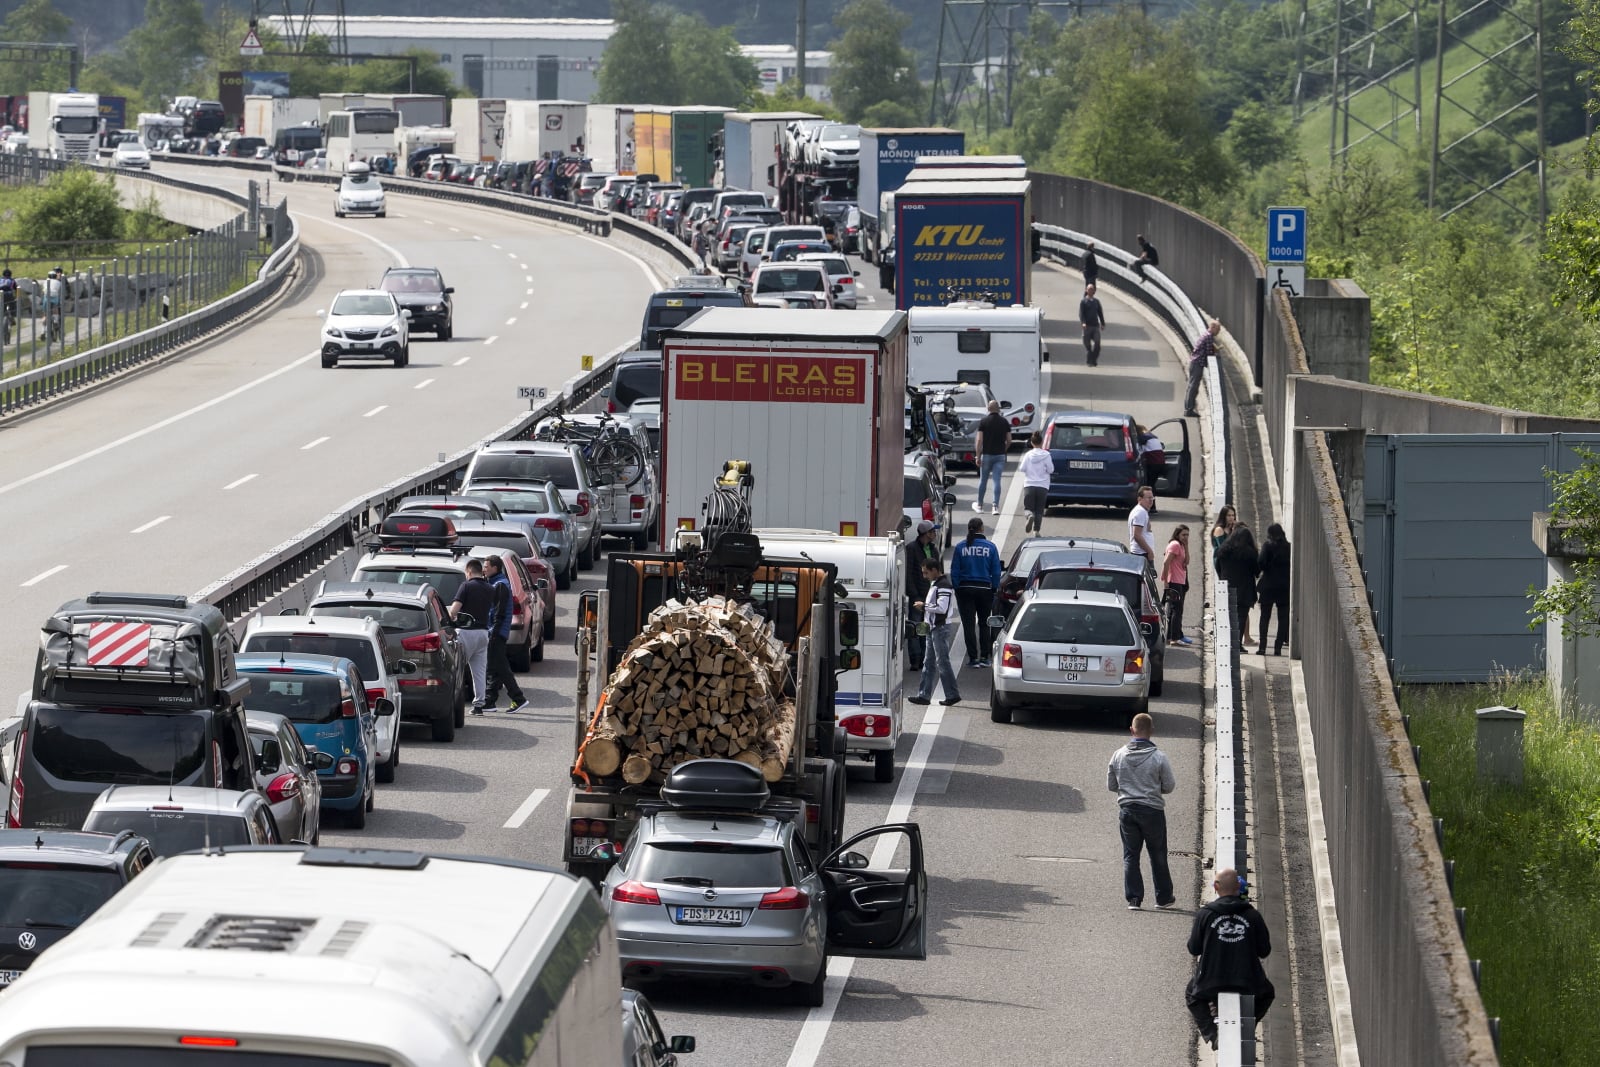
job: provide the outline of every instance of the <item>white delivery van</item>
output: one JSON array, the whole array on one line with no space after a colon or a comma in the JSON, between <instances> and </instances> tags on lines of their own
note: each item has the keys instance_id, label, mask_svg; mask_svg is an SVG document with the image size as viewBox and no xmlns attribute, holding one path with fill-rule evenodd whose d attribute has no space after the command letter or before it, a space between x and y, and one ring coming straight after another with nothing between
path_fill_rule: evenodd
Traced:
<instances>
[{"instance_id":1,"label":"white delivery van","mask_svg":"<svg viewBox=\"0 0 1600 1067\"><path fill-rule=\"evenodd\" d=\"M589 883L559 871L516 861L369 849L263 847L178 855L149 868L27 971L0 999L0 1062L38 1067L121 1067L155 1063L240 1064L262 1067L380 1064L395 1067L469 1067L622 1063L621 980L615 934Z\"/></svg>"},{"instance_id":2,"label":"white delivery van","mask_svg":"<svg viewBox=\"0 0 1600 1067\"><path fill-rule=\"evenodd\" d=\"M1012 439L1025 441L1031 433L1042 429L1044 417L1040 367L1049 357L1043 338L1041 309L1026 306L994 307L985 303L966 302L944 307L914 307L908 310L909 328L908 382L914 387L929 382L987 383L1011 424Z\"/></svg>"},{"instance_id":3,"label":"white delivery van","mask_svg":"<svg viewBox=\"0 0 1600 1067\"><path fill-rule=\"evenodd\" d=\"M861 667L836 674L835 709L837 724L846 731L845 754L873 762L876 782L893 781L895 752L902 728L900 710L905 678L904 628L906 619L905 542L899 537L844 536L826 531L787 529L755 529L764 552L770 556L804 558L834 565L847 595L835 598L836 610L847 608L857 611Z\"/></svg>"}]
</instances>

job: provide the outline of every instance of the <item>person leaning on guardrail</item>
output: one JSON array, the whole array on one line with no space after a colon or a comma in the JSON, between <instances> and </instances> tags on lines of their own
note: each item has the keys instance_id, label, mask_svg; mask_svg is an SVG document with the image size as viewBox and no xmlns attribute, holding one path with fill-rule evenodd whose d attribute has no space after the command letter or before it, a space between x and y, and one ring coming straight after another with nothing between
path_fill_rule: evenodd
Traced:
<instances>
[{"instance_id":1,"label":"person leaning on guardrail","mask_svg":"<svg viewBox=\"0 0 1600 1067\"><path fill-rule=\"evenodd\" d=\"M1221 322L1216 319L1211 319L1206 330L1196 342L1189 358L1187 390L1185 396L1183 415L1187 417L1199 417L1195 406L1199 389L1204 377L1206 365L1216 355L1216 337L1221 333Z\"/></svg>"},{"instance_id":2,"label":"person leaning on guardrail","mask_svg":"<svg viewBox=\"0 0 1600 1067\"><path fill-rule=\"evenodd\" d=\"M1212 885L1219 896L1201 907L1196 915L1186 947L1190 955L1196 957L1195 970L1186 989L1186 1004L1202 1036L1215 1050L1219 1034L1214 1016L1218 994L1226 992L1254 995L1254 1018L1257 1023L1266 1015L1275 998L1275 990L1260 961L1271 954L1270 934L1260 914L1242 896L1246 883L1233 868L1219 870Z\"/></svg>"}]
</instances>

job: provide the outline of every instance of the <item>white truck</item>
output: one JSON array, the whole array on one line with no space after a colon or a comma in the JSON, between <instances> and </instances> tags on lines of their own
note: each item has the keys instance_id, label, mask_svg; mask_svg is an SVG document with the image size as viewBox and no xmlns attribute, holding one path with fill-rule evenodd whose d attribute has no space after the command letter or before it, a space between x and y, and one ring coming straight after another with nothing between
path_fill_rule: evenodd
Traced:
<instances>
[{"instance_id":1,"label":"white truck","mask_svg":"<svg viewBox=\"0 0 1600 1067\"><path fill-rule=\"evenodd\" d=\"M317 123L321 116L321 101L317 99L278 97L266 95L246 95L244 99L244 137L260 137L270 145L275 143L277 132L283 129Z\"/></svg>"},{"instance_id":2,"label":"white truck","mask_svg":"<svg viewBox=\"0 0 1600 1067\"><path fill-rule=\"evenodd\" d=\"M998 307L968 300L948 307L916 306L908 310L909 341L908 382L915 387L928 382L959 381L988 384L1010 424L1012 438L1024 441L1043 426L1044 416L1041 381L1041 365L1049 358L1043 335L1041 308L1022 306Z\"/></svg>"},{"instance_id":3,"label":"white truck","mask_svg":"<svg viewBox=\"0 0 1600 1067\"><path fill-rule=\"evenodd\" d=\"M504 123L504 158L521 161L534 161L552 153L563 155L578 154L580 144L585 138L586 105L580 102L507 100Z\"/></svg>"},{"instance_id":4,"label":"white truck","mask_svg":"<svg viewBox=\"0 0 1600 1067\"><path fill-rule=\"evenodd\" d=\"M446 126L450 124L449 99L441 95L431 94L379 94L367 93L364 106L396 111L400 116L401 125L412 126Z\"/></svg>"},{"instance_id":5,"label":"white truck","mask_svg":"<svg viewBox=\"0 0 1600 1067\"><path fill-rule=\"evenodd\" d=\"M451 102L450 125L454 132L454 151L464 159L483 162L496 162L504 158L503 147L505 136L506 99L455 98Z\"/></svg>"},{"instance_id":6,"label":"white truck","mask_svg":"<svg viewBox=\"0 0 1600 1067\"><path fill-rule=\"evenodd\" d=\"M610 104L591 104L587 107L584 126L585 148L595 172L630 175L636 172L635 113L637 109L635 105Z\"/></svg>"},{"instance_id":7,"label":"white truck","mask_svg":"<svg viewBox=\"0 0 1600 1067\"><path fill-rule=\"evenodd\" d=\"M321 125L326 126L330 115L334 112L358 109L368 106L366 93L322 93L319 98L319 111L318 120Z\"/></svg>"},{"instance_id":8,"label":"white truck","mask_svg":"<svg viewBox=\"0 0 1600 1067\"><path fill-rule=\"evenodd\" d=\"M98 144L100 122L98 94L90 93L29 92L29 143L33 151L59 159L89 161L94 158Z\"/></svg>"},{"instance_id":9,"label":"white truck","mask_svg":"<svg viewBox=\"0 0 1600 1067\"><path fill-rule=\"evenodd\" d=\"M442 126L400 126L395 132L397 158L402 168L407 167L413 153L426 148L440 148L445 155L458 155L458 134L454 128ZM464 159L469 157L461 155Z\"/></svg>"},{"instance_id":10,"label":"white truck","mask_svg":"<svg viewBox=\"0 0 1600 1067\"><path fill-rule=\"evenodd\" d=\"M818 119L816 115L804 112L736 113L726 115L724 126L723 182L726 188L759 191L775 199L778 193L776 169L786 127L793 121Z\"/></svg>"},{"instance_id":11,"label":"white truck","mask_svg":"<svg viewBox=\"0 0 1600 1067\"><path fill-rule=\"evenodd\" d=\"M904 462L907 326L904 314L880 309L833 314L793 309L710 307L664 333L664 374L660 437L663 488L660 544L670 543L672 530L703 527L706 475L731 457L750 460L757 475L750 508L755 523L765 527L832 531L847 536L886 536L900 532L904 520L900 489Z\"/></svg>"}]
</instances>

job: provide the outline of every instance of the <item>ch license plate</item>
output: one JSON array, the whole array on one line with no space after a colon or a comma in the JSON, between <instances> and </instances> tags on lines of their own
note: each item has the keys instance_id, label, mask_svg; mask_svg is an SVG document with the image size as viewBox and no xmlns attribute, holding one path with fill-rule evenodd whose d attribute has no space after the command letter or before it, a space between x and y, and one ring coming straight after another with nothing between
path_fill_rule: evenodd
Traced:
<instances>
[{"instance_id":1,"label":"ch license plate","mask_svg":"<svg viewBox=\"0 0 1600 1067\"><path fill-rule=\"evenodd\" d=\"M1105 466L1104 461L1073 460L1069 462L1069 469L1098 470L1103 470Z\"/></svg>"},{"instance_id":2,"label":"ch license plate","mask_svg":"<svg viewBox=\"0 0 1600 1067\"><path fill-rule=\"evenodd\" d=\"M1089 666L1089 658L1082 656L1060 656L1059 661L1060 670L1079 672L1086 671Z\"/></svg>"},{"instance_id":3,"label":"ch license plate","mask_svg":"<svg viewBox=\"0 0 1600 1067\"><path fill-rule=\"evenodd\" d=\"M373 344L369 342L357 342L352 346L358 350L371 350Z\"/></svg>"},{"instance_id":4,"label":"ch license plate","mask_svg":"<svg viewBox=\"0 0 1600 1067\"><path fill-rule=\"evenodd\" d=\"M5 987L18 980L22 976L23 972L19 970L0 970L0 988Z\"/></svg>"},{"instance_id":5,"label":"ch license plate","mask_svg":"<svg viewBox=\"0 0 1600 1067\"><path fill-rule=\"evenodd\" d=\"M736 926L742 925L745 919L745 910L740 908L726 908L695 906L680 906L675 909L675 920L681 924Z\"/></svg>"}]
</instances>

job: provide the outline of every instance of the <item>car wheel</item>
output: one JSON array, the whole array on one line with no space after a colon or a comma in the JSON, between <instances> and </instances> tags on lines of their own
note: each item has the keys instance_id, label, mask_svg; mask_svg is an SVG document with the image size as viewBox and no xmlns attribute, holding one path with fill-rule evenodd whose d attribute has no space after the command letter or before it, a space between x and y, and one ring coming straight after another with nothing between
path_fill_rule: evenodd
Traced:
<instances>
[{"instance_id":1,"label":"car wheel","mask_svg":"<svg viewBox=\"0 0 1600 1067\"><path fill-rule=\"evenodd\" d=\"M432 740L436 742L450 742L454 740L457 723L456 716L460 714L458 700L455 707L444 717L433 719L430 724Z\"/></svg>"},{"instance_id":2,"label":"car wheel","mask_svg":"<svg viewBox=\"0 0 1600 1067\"><path fill-rule=\"evenodd\" d=\"M796 1002L808 1007L820 1007L824 1003L826 983L826 955L824 955L821 965L815 978L811 983L796 986Z\"/></svg>"},{"instance_id":3,"label":"car wheel","mask_svg":"<svg viewBox=\"0 0 1600 1067\"><path fill-rule=\"evenodd\" d=\"M529 671L532 658L531 641L518 649L507 648L508 659L513 670L519 673Z\"/></svg>"},{"instance_id":4,"label":"car wheel","mask_svg":"<svg viewBox=\"0 0 1600 1067\"><path fill-rule=\"evenodd\" d=\"M376 217L381 218L386 218L386 211L376 211Z\"/></svg>"},{"instance_id":5,"label":"car wheel","mask_svg":"<svg viewBox=\"0 0 1600 1067\"><path fill-rule=\"evenodd\" d=\"M596 539L577 552L577 568L588 569L594 566L596 558L596 546L598 539Z\"/></svg>"},{"instance_id":6,"label":"car wheel","mask_svg":"<svg viewBox=\"0 0 1600 1067\"><path fill-rule=\"evenodd\" d=\"M464 728L466 721L466 708L475 696L470 670L464 672L456 702L453 710L454 722L457 729Z\"/></svg>"},{"instance_id":7,"label":"car wheel","mask_svg":"<svg viewBox=\"0 0 1600 1067\"><path fill-rule=\"evenodd\" d=\"M439 328L437 335L437 339L441 341L448 341L452 339L453 335L453 328L450 324Z\"/></svg>"},{"instance_id":8,"label":"car wheel","mask_svg":"<svg viewBox=\"0 0 1600 1067\"><path fill-rule=\"evenodd\" d=\"M556 622L554 616L545 620L543 624L543 637L546 642L554 639L556 635Z\"/></svg>"},{"instance_id":9,"label":"car wheel","mask_svg":"<svg viewBox=\"0 0 1600 1067\"><path fill-rule=\"evenodd\" d=\"M572 580L571 568L569 567L556 575L556 586L559 591L565 590L570 587Z\"/></svg>"},{"instance_id":10,"label":"car wheel","mask_svg":"<svg viewBox=\"0 0 1600 1067\"><path fill-rule=\"evenodd\" d=\"M998 692L991 691L990 701L991 721L998 723L1012 723L1013 710Z\"/></svg>"},{"instance_id":11,"label":"car wheel","mask_svg":"<svg viewBox=\"0 0 1600 1067\"><path fill-rule=\"evenodd\" d=\"M392 783L395 779L395 774L399 759L399 740L397 731L394 745L392 749L390 758L376 768L376 780L381 783Z\"/></svg>"},{"instance_id":12,"label":"car wheel","mask_svg":"<svg viewBox=\"0 0 1600 1067\"><path fill-rule=\"evenodd\" d=\"M874 781L881 783L887 783L893 781L894 775L894 752L891 748L887 750L879 750L874 753Z\"/></svg>"},{"instance_id":13,"label":"car wheel","mask_svg":"<svg viewBox=\"0 0 1600 1067\"><path fill-rule=\"evenodd\" d=\"M641 530L632 536L632 545L635 550L643 551L648 549L650 538L648 530Z\"/></svg>"},{"instance_id":14,"label":"car wheel","mask_svg":"<svg viewBox=\"0 0 1600 1067\"><path fill-rule=\"evenodd\" d=\"M344 213L341 212L336 209L334 214L337 219L341 219L345 217Z\"/></svg>"},{"instance_id":15,"label":"car wheel","mask_svg":"<svg viewBox=\"0 0 1600 1067\"><path fill-rule=\"evenodd\" d=\"M529 657L531 662L541 662L544 658L544 644L542 639L536 644L532 645Z\"/></svg>"},{"instance_id":16,"label":"car wheel","mask_svg":"<svg viewBox=\"0 0 1600 1067\"><path fill-rule=\"evenodd\" d=\"M346 823L349 828L358 830L366 827L366 818L370 803L370 795L367 800L360 803L346 815Z\"/></svg>"},{"instance_id":17,"label":"car wheel","mask_svg":"<svg viewBox=\"0 0 1600 1067\"><path fill-rule=\"evenodd\" d=\"M408 348L402 348L394 358L393 363L396 368L403 368L407 366L409 361L409 355Z\"/></svg>"},{"instance_id":18,"label":"car wheel","mask_svg":"<svg viewBox=\"0 0 1600 1067\"><path fill-rule=\"evenodd\" d=\"M1149 691L1151 696L1161 696L1164 686L1164 658L1157 658L1155 663Z\"/></svg>"}]
</instances>

